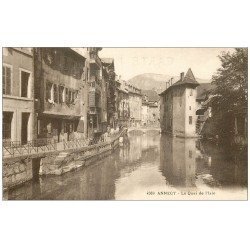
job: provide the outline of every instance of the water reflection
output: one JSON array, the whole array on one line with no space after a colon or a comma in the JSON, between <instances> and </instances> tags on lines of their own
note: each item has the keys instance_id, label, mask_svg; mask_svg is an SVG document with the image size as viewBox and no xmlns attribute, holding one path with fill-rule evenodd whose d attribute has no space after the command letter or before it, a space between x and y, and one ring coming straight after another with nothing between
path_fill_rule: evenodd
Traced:
<instances>
[{"instance_id":1,"label":"water reflection","mask_svg":"<svg viewBox=\"0 0 250 250\"><path fill-rule=\"evenodd\" d=\"M201 141L193 138L189 139L168 137L169 136L161 136L160 157L160 168L167 182L171 185L177 187L198 187L201 181L209 186L218 187L247 187L247 157L246 152L236 152L229 148L224 148L209 142Z\"/></svg>"},{"instance_id":2,"label":"water reflection","mask_svg":"<svg viewBox=\"0 0 250 250\"><path fill-rule=\"evenodd\" d=\"M62 176L53 176L40 178L37 182L30 182L12 190L5 194L5 199L20 199L73 200L111 200L115 199L120 200L133 199L137 200L144 199L168 199L171 197L148 197L147 192L151 190L157 191L168 191L190 189L213 188L217 190L222 190L226 188L241 188L246 195L247 179L247 152L240 153L211 144L192 139L187 139L175 138L158 134L146 135L138 135L132 134L124 142L122 146L101 160L88 167L82 168L77 171L68 173ZM235 195L231 192L232 200Z\"/></svg>"},{"instance_id":3,"label":"water reflection","mask_svg":"<svg viewBox=\"0 0 250 250\"><path fill-rule=\"evenodd\" d=\"M180 138L166 137L162 136L161 141L160 168L167 181L170 185L177 186L181 186L190 187L195 186L195 182L196 166L195 162L196 156L196 148L194 139L184 139Z\"/></svg>"},{"instance_id":4,"label":"water reflection","mask_svg":"<svg viewBox=\"0 0 250 250\"><path fill-rule=\"evenodd\" d=\"M197 147L201 153L199 156L200 160L200 164L197 164L197 172L200 173L206 169L209 170L208 173L213 176L214 180L220 185L224 187L247 187L248 182L247 179L247 150L244 151L236 150L226 145L223 147L214 144L210 142L198 142Z\"/></svg>"}]
</instances>

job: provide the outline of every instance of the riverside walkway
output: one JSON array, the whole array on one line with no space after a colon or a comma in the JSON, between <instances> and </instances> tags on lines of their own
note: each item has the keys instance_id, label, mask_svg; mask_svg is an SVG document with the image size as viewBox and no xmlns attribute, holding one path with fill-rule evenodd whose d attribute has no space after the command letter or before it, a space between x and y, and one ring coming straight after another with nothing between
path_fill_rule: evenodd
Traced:
<instances>
[{"instance_id":1,"label":"riverside walkway","mask_svg":"<svg viewBox=\"0 0 250 250\"><path fill-rule=\"evenodd\" d=\"M62 151L85 148L89 147L93 147L94 145L98 146L104 143L102 142L98 142L93 145L91 145L91 140L89 139L77 139L69 141L55 142L54 140L44 139L38 139L36 140L30 141L25 144L22 145L21 142L13 142L3 143L3 159L10 159L15 157L26 156L34 157L34 158L40 155L61 151ZM103 142L112 142L114 140L115 140L127 132L127 129L123 129L122 131L116 132L113 133L108 136L106 141Z\"/></svg>"}]
</instances>

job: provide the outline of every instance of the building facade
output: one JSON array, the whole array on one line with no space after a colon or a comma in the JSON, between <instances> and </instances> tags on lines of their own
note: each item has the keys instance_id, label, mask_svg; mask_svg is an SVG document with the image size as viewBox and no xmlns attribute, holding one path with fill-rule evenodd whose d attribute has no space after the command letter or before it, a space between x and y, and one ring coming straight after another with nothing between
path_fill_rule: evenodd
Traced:
<instances>
[{"instance_id":1,"label":"building facade","mask_svg":"<svg viewBox=\"0 0 250 250\"><path fill-rule=\"evenodd\" d=\"M160 94L160 119L161 131L164 133L169 133L175 136L184 137L196 137L196 115L197 105L196 101L197 91L196 89L199 85L194 76L190 68L184 77L184 73L180 73L180 80L173 84L169 82L165 91Z\"/></svg>"},{"instance_id":2,"label":"building facade","mask_svg":"<svg viewBox=\"0 0 250 250\"><path fill-rule=\"evenodd\" d=\"M149 125L153 125L154 126L159 125L160 116L160 112L159 107L160 106L158 101L153 101L155 102L149 102L148 105L148 121Z\"/></svg>"},{"instance_id":3,"label":"building facade","mask_svg":"<svg viewBox=\"0 0 250 250\"><path fill-rule=\"evenodd\" d=\"M149 112L148 97L147 95L143 95L142 98L141 116L141 125L143 126L147 126L149 122Z\"/></svg>"},{"instance_id":4,"label":"building facade","mask_svg":"<svg viewBox=\"0 0 250 250\"><path fill-rule=\"evenodd\" d=\"M160 110L160 104L159 100L160 100L159 96L155 90L142 90L143 97L142 108L142 125L159 126Z\"/></svg>"},{"instance_id":5,"label":"building facade","mask_svg":"<svg viewBox=\"0 0 250 250\"><path fill-rule=\"evenodd\" d=\"M119 126L123 126L128 127L129 123L129 119L130 115L129 110L129 95L126 82L122 80L120 80L119 83L120 83L118 89L118 120Z\"/></svg>"},{"instance_id":6,"label":"building facade","mask_svg":"<svg viewBox=\"0 0 250 250\"><path fill-rule=\"evenodd\" d=\"M27 144L28 141L35 139L34 114L34 83L33 78L34 74L33 59L33 52L31 48L3 48L2 82L3 98L3 142L6 143L15 142L23 144Z\"/></svg>"},{"instance_id":7,"label":"building facade","mask_svg":"<svg viewBox=\"0 0 250 250\"><path fill-rule=\"evenodd\" d=\"M118 92L119 82L117 82L117 77L115 73L114 60L113 58L101 58L105 74L105 77L107 77L107 86L106 90L107 104L107 125L111 128L115 128L118 124Z\"/></svg>"},{"instance_id":8,"label":"building facade","mask_svg":"<svg viewBox=\"0 0 250 250\"><path fill-rule=\"evenodd\" d=\"M108 124L108 103L107 105L108 99L108 88L109 84L108 73L106 69L107 68L103 66L103 62L102 64L102 86L101 103L101 117L102 131L104 134L107 130Z\"/></svg>"},{"instance_id":9,"label":"building facade","mask_svg":"<svg viewBox=\"0 0 250 250\"><path fill-rule=\"evenodd\" d=\"M141 125L141 117L142 101L142 97L141 90L133 86L128 84L129 100L130 119L130 126L134 127L135 126L137 127Z\"/></svg>"},{"instance_id":10,"label":"building facade","mask_svg":"<svg viewBox=\"0 0 250 250\"><path fill-rule=\"evenodd\" d=\"M35 48L34 52L35 78L34 77L35 91L35 110L37 118L37 138L47 138L52 139L57 142L72 140L76 138L84 138L86 131L85 124L81 118L84 114L82 107L85 101L84 94L84 70L86 58L70 48Z\"/></svg>"},{"instance_id":11,"label":"building facade","mask_svg":"<svg viewBox=\"0 0 250 250\"><path fill-rule=\"evenodd\" d=\"M89 62L90 68L88 85L89 89L88 104L88 136L91 137L95 135L93 134L97 134L101 133L102 129L102 119L103 121L102 112L102 84L103 86L102 79L102 63L98 55L98 52L102 49L100 48L89 48Z\"/></svg>"}]
</instances>

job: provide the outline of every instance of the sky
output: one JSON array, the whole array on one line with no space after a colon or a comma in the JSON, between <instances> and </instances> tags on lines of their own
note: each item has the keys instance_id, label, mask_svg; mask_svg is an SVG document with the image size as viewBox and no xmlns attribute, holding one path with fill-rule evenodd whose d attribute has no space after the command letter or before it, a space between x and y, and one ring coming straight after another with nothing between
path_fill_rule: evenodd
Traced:
<instances>
[{"instance_id":1,"label":"sky","mask_svg":"<svg viewBox=\"0 0 250 250\"><path fill-rule=\"evenodd\" d=\"M233 52L234 48L104 48L99 53L99 57L107 57L114 58L116 74L121 76L123 80L128 80L137 75L145 73L150 73L163 74L173 76L178 76L182 72L187 72L188 68L191 68L195 76L202 79L211 79L212 76L220 66L220 61L218 57L224 51L229 51Z\"/></svg>"}]
</instances>

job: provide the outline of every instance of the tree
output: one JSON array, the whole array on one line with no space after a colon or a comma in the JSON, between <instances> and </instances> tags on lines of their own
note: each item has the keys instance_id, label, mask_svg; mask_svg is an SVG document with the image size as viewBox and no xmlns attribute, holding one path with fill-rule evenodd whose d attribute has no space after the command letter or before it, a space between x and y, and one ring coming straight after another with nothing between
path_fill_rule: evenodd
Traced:
<instances>
[{"instance_id":1,"label":"tree","mask_svg":"<svg viewBox=\"0 0 250 250\"><path fill-rule=\"evenodd\" d=\"M215 133L217 134L222 138L228 139L232 138L232 134L234 133L234 118L236 114L247 108L247 88L248 82L247 78L248 70L248 52L247 48L236 48L233 53L227 52L226 54L225 52L219 57L221 61L221 66L212 78L212 83L216 87L212 90L212 94L216 96L211 101L213 116L211 121L215 129Z\"/></svg>"},{"instance_id":2,"label":"tree","mask_svg":"<svg viewBox=\"0 0 250 250\"><path fill-rule=\"evenodd\" d=\"M247 48L236 48L234 53L231 54L230 52L224 53L219 57L221 61L221 67L217 70L216 74L212 78L212 83L216 86L212 93L217 95L213 103L213 110L216 111L226 112L238 109L247 107L247 87L248 57L248 53Z\"/></svg>"}]
</instances>

